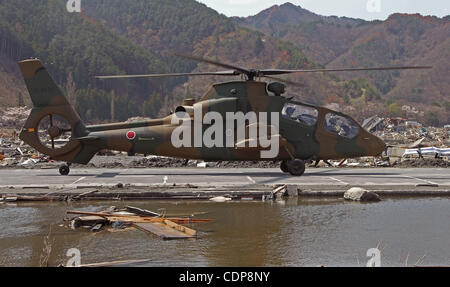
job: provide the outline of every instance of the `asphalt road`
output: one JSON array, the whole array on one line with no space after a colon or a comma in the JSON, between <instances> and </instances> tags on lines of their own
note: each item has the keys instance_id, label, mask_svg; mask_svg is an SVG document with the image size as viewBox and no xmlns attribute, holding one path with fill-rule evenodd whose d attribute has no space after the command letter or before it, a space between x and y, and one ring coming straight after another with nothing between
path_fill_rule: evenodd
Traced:
<instances>
[{"instance_id":1,"label":"asphalt road","mask_svg":"<svg viewBox=\"0 0 450 287\"><path fill-rule=\"evenodd\" d=\"M331 188L341 186L402 186L435 185L450 189L450 170L443 168L411 168L407 169L387 168L350 169L346 168L339 169L335 168L309 168L302 177L295 177L281 173L279 169L251 169L187 168L167 169L169 168L135 169L72 169L69 176L61 176L57 170L51 169L12 170L8 169L0 170L0 188L13 187L20 188L47 187L51 188L66 187L75 187L112 186L120 183L137 186L187 185L222 187L283 184L290 184L302 186L322 186Z\"/></svg>"}]
</instances>

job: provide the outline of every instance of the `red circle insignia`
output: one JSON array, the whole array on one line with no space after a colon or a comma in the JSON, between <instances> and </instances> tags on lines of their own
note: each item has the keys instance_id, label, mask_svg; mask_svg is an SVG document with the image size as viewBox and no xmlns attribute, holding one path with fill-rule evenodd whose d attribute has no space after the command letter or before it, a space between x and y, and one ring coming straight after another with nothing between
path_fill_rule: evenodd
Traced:
<instances>
[{"instance_id":1,"label":"red circle insignia","mask_svg":"<svg viewBox=\"0 0 450 287\"><path fill-rule=\"evenodd\" d=\"M136 133L133 131L128 131L126 135L127 139L132 140L134 140L136 136Z\"/></svg>"}]
</instances>

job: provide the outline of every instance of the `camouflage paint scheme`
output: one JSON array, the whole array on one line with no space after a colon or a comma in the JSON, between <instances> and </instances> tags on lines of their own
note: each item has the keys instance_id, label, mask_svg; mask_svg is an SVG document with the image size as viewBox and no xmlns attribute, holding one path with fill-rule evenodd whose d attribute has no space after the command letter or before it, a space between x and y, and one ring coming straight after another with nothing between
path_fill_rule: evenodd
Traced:
<instances>
[{"instance_id":1,"label":"camouflage paint scheme","mask_svg":"<svg viewBox=\"0 0 450 287\"><path fill-rule=\"evenodd\" d=\"M349 139L327 131L324 126L326 114L333 113L351 119L351 117L324 108L296 102L268 91L268 83L253 81L236 81L216 84L197 102L191 99L184 101L183 106L176 109L184 110L193 118L193 106L201 105L204 114L210 111L218 112L225 116L226 112L269 112L281 112L286 103L294 103L315 108L318 112L318 119L316 125L310 126L280 116L279 122L280 132L280 152L276 159L261 159L260 154L261 148L230 148L224 147L176 148L171 145L171 134L178 125L171 125L173 114L161 119L139 122L85 126L77 113L69 103L61 90L53 80L39 59L21 61L19 65L33 103L33 108L19 136L22 140L43 154L49 155L52 159L72 163L87 164L98 151L105 149L121 151L131 153L148 154L189 159L202 159L206 161L227 161L290 160L294 158L303 160L336 159L380 155L386 147L383 141L365 130L358 124L360 131L355 138ZM50 114L62 116L68 121L72 128L72 135L68 144L61 148L52 149L41 143L38 136L39 121ZM137 134L133 140L129 140L126 135L132 130ZM204 131L209 125L202 125Z\"/></svg>"}]
</instances>

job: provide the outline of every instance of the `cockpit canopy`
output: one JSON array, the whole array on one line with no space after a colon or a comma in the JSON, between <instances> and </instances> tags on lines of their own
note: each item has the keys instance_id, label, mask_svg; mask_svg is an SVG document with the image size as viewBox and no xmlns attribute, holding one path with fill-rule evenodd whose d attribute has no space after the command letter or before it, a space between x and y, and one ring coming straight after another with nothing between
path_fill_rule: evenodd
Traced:
<instances>
[{"instance_id":1,"label":"cockpit canopy","mask_svg":"<svg viewBox=\"0 0 450 287\"><path fill-rule=\"evenodd\" d=\"M350 118L338 114L333 112L327 112L325 116L324 127L326 132L338 135L348 139L353 139L359 135L360 129L359 125ZM316 108L309 106L296 103L286 103L282 110L282 117L296 122L311 127L316 125L319 117L319 112Z\"/></svg>"},{"instance_id":2,"label":"cockpit canopy","mask_svg":"<svg viewBox=\"0 0 450 287\"><path fill-rule=\"evenodd\" d=\"M345 138L352 139L356 137L359 134L360 130L359 126L352 120L350 118L344 117L334 113L328 113L325 117L324 127L326 131L337 134Z\"/></svg>"},{"instance_id":3,"label":"cockpit canopy","mask_svg":"<svg viewBox=\"0 0 450 287\"><path fill-rule=\"evenodd\" d=\"M282 116L285 118L304 124L308 126L314 126L317 122L319 113L318 110L312 107L298 104L290 103L286 103L282 111Z\"/></svg>"}]
</instances>

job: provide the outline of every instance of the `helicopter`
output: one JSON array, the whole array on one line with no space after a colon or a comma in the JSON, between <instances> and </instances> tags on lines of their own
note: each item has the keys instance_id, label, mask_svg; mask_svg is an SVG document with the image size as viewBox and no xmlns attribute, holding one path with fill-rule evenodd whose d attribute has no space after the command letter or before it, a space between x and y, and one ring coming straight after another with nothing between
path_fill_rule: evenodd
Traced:
<instances>
[{"instance_id":1,"label":"helicopter","mask_svg":"<svg viewBox=\"0 0 450 287\"><path fill-rule=\"evenodd\" d=\"M131 78L149 78L195 76L241 76L240 80L213 84L200 100L186 99L168 116L152 120L94 125L85 125L39 59L29 59L18 63L31 98L33 107L20 133L20 139L53 160L66 162L59 167L60 175L69 175L71 163L86 164L101 150L111 150L125 152L129 154L141 154L209 161L279 161L281 171L298 177L305 173L305 162L338 159L380 155L388 148L382 140L364 129L358 122L348 115L322 107L296 101L285 96L286 85L300 85L289 80L276 77L285 74L425 69L433 67L423 66L299 70L275 69L250 69L195 56L178 54L178 56L227 69L223 71L162 74L98 76L99 80ZM58 139L70 133L70 138L62 142ZM257 81L260 78L267 78L273 82Z\"/></svg>"}]
</instances>

